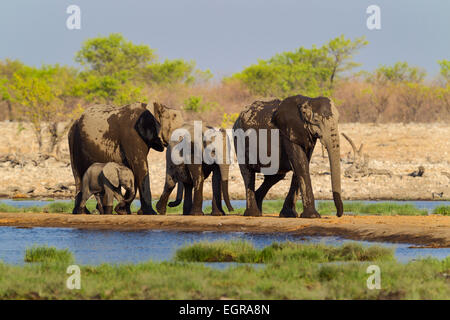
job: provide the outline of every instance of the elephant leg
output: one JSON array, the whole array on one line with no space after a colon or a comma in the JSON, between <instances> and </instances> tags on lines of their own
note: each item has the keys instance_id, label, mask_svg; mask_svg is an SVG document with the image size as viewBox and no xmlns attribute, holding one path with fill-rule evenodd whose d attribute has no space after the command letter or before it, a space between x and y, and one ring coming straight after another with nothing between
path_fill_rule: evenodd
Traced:
<instances>
[{"instance_id":1,"label":"elephant leg","mask_svg":"<svg viewBox=\"0 0 450 320\"><path fill-rule=\"evenodd\" d=\"M221 187L221 177L220 170L218 169L213 171L212 182L212 192L213 190L212 196L213 194L212 201L212 210L211 215L216 216L221 216L226 214L223 210L222 205L222 200L221 196L222 192Z\"/></svg>"},{"instance_id":2,"label":"elephant leg","mask_svg":"<svg viewBox=\"0 0 450 320\"><path fill-rule=\"evenodd\" d=\"M193 203L192 208L190 214L193 215L204 215L202 210L203 202L203 188L204 180L202 168L201 164L199 165L193 164L188 166L189 171L190 171L193 182Z\"/></svg>"},{"instance_id":3,"label":"elephant leg","mask_svg":"<svg viewBox=\"0 0 450 320\"><path fill-rule=\"evenodd\" d=\"M262 211L258 208L255 197L255 173L247 168L245 164L240 164L240 170L244 181L244 185L246 190L246 209L243 216L262 216Z\"/></svg>"},{"instance_id":4,"label":"elephant leg","mask_svg":"<svg viewBox=\"0 0 450 320\"><path fill-rule=\"evenodd\" d=\"M125 201L119 187L119 190L117 191L113 191L113 197L114 197L118 200L118 204L115 206L114 210L117 214L122 215L126 215L127 213L126 207L127 203Z\"/></svg>"},{"instance_id":5,"label":"elephant leg","mask_svg":"<svg viewBox=\"0 0 450 320\"><path fill-rule=\"evenodd\" d=\"M140 197L141 207L138 211L138 215L157 215L156 211L152 208L152 199L151 195L150 182L148 170L148 164L145 156L136 157L140 160L134 160L130 163L135 176L135 182L138 188Z\"/></svg>"},{"instance_id":6,"label":"elephant leg","mask_svg":"<svg viewBox=\"0 0 450 320\"><path fill-rule=\"evenodd\" d=\"M183 211L183 215L189 215L191 211L192 207L192 190L193 188L191 184L182 183L184 184L184 194Z\"/></svg>"},{"instance_id":7,"label":"elephant leg","mask_svg":"<svg viewBox=\"0 0 450 320\"><path fill-rule=\"evenodd\" d=\"M81 197L78 208L78 212L75 213L84 214L90 214L86 207L87 200L91 197L92 193L87 190L85 190L81 192Z\"/></svg>"},{"instance_id":8,"label":"elephant leg","mask_svg":"<svg viewBox=\"0 0 450 320\"><path fill-rule=\"evenodd\" d=\"M131 205L132 201L130 202L125 201L124 204L123 210L128 214L131 214ZM124 197L126 198L124 199L129 199L130 197L131 191L129 190L127 190Z\"/></svg>"},{"instance_id":9,"label":"elephant leg","mask_svg":"<svg viewBox=\"0 0 450 320\"><path fill-rule=\"evenodd\" d=\"M105 188L105 193L103 199L103 204L104 214L110 215L111 213L112 215L114 198L114 193L109 188Z\"/></svg>"},{"instance_id":10,"label":"elephant leg","mask_svg":"<svg viewBox=\"0 0 450 320\"><path fill-rule=\"evenodd\" d=\"M97 207L96 205L98 212L99 210L99 214L103 215L104 214L103 205L102 200L103 202L101 194L97 193L96 192L95 196L97 203Z\"/></svg>"},{"instance_id":11,"label":"elephant leg","mask_svg":"<svg viewBox=\"0 0 450 320\"><path fill-rule=\"evenodd\" d=\"M266 175L264 176L264 180L260 187L256 190L255 195L255 199L258 207L261 212L262 212L262 204L263 200L270 189L271 187L280 181L285 177L285 174L277 174L273 175Z\"/></svg>"},{"instance_id":12,"label":"elephant leg","mask_svg":"<svg viewBox=\"0 0 450 320\"><path fill-rule=\"evenodd\" d=\"M290 164L292 168L301 192L303 205L303 211L300 217L303 218L320 218L320 214L315 209L314 195L312 191L312 187L309 170L309 162L306 154L302 147L291 143L288 148L285 148L285 150L288 155Z\"/></svg>"},{"instance_id":13,"label":"elephant leg","mask_svg":"<svg viewBox=\"0 0 450 320\"><path fill-rule=\"evenodd\" d=\"M298 178L294 173L292 176L290 188L287 196L285 200L279 216L282 217L298 217L298 213L296 211L296 202L298 197L299 189Z\"/></svg>"},{"instance_id":14,"label":"elephant leg","mask_svg":"<svg viewBox=\"0 0 450 320\"><path fill-rule=\"evenodd\" d=\"M74 214L82 214L80 206L82 198L82 193L81 191L77 193L75 199L74 208L72 212Z\"/></svg>"},{"instance_id":15,"label":"elephant leg","mask_svg":"<svg viewBox=\"0 0 450 320\"><path fill-rule=\"evenodd\" d=\"M158 213L163 215L166 214L166 209L168 200L171 193L175 187L176 183L171 175L167 174L166 177L164 188L163 192L159 200L156 204L156 209Z\"/></svg>"}]
</instances>

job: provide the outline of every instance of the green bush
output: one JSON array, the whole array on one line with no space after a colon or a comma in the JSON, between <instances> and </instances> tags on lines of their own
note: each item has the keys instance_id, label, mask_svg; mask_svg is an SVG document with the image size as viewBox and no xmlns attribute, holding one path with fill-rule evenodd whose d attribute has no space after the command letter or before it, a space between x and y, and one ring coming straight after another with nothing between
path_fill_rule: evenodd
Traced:
<instances>
[{"instance_id":1,"label":"green bush","mask_svg":"<svg viewBox=\"0 0 450 320\"><path fill-rule=\"evenodd\" d=\"M185 100L183 105L183 109L187 111L198 112L203 112L207 111L212 110L218 107L218 104L215 102L203 102L203 97L201 96L190 96L189 98Z\"/></svg>"},{"instance_id":2,"label":"green bush","mask_svg":"<svg viewBox=\"0 0 450 320\"><path fill-rule=\"evenodd\" d=\"M70 263L74 261L73 254L67 249L63 249L61 250L54 247L40 246L34 246L34 247L26 249L24 261L27 262L35 262L58 263Z\"/></svg>"},{"instance_id":3,"label":"green bush","mask_svg":"<svg viewBox=\"0 0 450 320\"><path fill-rule=\"evenodd\" d=\"M446 215L450 215L450 206L442 205L434 208L433 213L436 214Z\"/></svg>"}]
</instances>

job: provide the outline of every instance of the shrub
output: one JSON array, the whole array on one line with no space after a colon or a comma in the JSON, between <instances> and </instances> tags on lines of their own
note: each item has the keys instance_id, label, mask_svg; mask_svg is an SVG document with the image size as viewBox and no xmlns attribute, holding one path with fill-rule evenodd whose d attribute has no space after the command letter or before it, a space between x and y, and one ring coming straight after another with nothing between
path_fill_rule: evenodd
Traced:
<instances>
[{"instance_id":1,"label":"shrub","mask_svg":"<svg viewBox=\"0 0 450 320\"><path fill-rule=\"evenodd\" d=\"M27 262L36 262L59 263L70 263L74 261L73 254L67 249L63 249L61 250L54 247L40 246L34 246L34 247L26 249L24 261Z\"/></svg>"},{"instance_id":2,"label":"shrub","mask_svg":"<svg viewBox=\"0 0 450 320\"><path fill-rule=\"evenodd\" d=\"M218 107L218 104L215 102L203 102L203 97L201 96L190 96L189 98L184 101L184 103L183 110L187 111L198 112L203 112L207 111L212 110Z\"/></svg>"},{"instance_id":3,"label":"shrub","mask_svg":"<svg viewBox=\"0 0 450 320\"><path fill-rule=\"evenodd\" d=\"M442 205L434 208L433 213L436 214L446 215L450 215L450 206Z\"/></svg>"}]
</instances>

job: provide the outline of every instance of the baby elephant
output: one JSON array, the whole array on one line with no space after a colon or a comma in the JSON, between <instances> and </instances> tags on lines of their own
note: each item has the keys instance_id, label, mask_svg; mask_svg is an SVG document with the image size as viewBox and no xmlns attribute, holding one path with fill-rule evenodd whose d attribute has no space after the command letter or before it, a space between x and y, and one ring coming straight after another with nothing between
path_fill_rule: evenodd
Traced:
<instances>
[{"instance_id":1,"label":"baby elephant","mask_svg":"<svg viewBox=\"0 0 450 320\"><path fill-rule=\"evenodd\" d=\"M97 201L97 208L101 214L111 214L112 212L114 198L116 198L119 202L115 209L118 214L130 214L129 210L126 210L134 199L135 195L134 178L133 172L128 167L112 162L105 163L95 163L90 166L83 176L81 190L82 193L81 200L78 206L76 204L73 213L87 213L86 206L86 201L94 194ZM127 200L122 196L121 187L126 190Z\"/></svg>"}]
</instances>

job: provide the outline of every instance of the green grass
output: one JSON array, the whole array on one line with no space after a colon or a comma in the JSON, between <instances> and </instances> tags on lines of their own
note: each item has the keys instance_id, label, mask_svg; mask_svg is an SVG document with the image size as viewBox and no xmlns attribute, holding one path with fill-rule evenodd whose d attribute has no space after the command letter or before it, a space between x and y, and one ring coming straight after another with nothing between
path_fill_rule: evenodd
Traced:
<instances>
[{"instance_id":1,"label":"green grass","mask_svg":"<svg viewBox=\"0 0 450 320\"><path fill-rule=\"evenodd\" d=\"M450 215L450 206L442 205L434 208L433 213L436 214L446 215Z\"/></svg>"},{"instance_id":2,"label":"green grass","mask_svg":"<svg viewBox=\"0 0 450 320\"><path fill-rule=\"evenodd\" d=\"M237 265L221 270L216 269L197 263L175 261L165 262L146 262L135 264L81 266L81 290L70 290L66 288L68 263L36 263L19 266L0 263L0 299L219 299L223 298L238 299L429 299L450 299L450 256L441 261L429 258L401 264L375 249L369 253L368 249L344 246L338 247L285 244L274 244L259 251L245 243L220 244L232 253L239 252L242 257L249 257L266 251L274 254L268 261L264 268L256 268L251 265ZM368 290L367 285L367 267L373 263L381 268L381 290ZM362 261L334 264L322 262L329 261ZM217 243L210 246L217 247Z\"/></svg>"},{"instance_id":3,"label":"green grass","mask_svg":"<svg viewBox=\"0 0 450 320\"><path fill-rule=\"evenodd\" d=\"M351 212L356 215L360 214L379 215L428 215L427 210L418 208L411 204L402 204L387 202L366 204L362 202L344 202L344 212ZM73 201L67 202L54 201L42 207L38 206L34 206L19 208L2 203L0 203L0 212L36 212L59 213L71 213L74 205ZM279 213L285 200L272 200L263 202L263 213ZM333 202L329 201L326 202L322 201L318 203L317 210L322 215L333 215L337 212ZM432 212L436 214L450 215L450 206L439 206ZM182 214L182 202L178 207L167 207L167 214ZM224 204L224 211L228 214L243 215L245 208L237 208L232 212L228 212ZM92 212L96 206L96 201L92 199L87 202L87 208ZM300 214L303 210L301 201L298 201L296 205L296 211ZM139 207L133 204L131 208L132 212L137 212ZM211 206L204 208L205 213L211 213ZM156 201L152 202L155 206Z\"/></svg>"},{"instance_id":4,"label":"green grass","mask_svg":"<svg viewBox=\"0 0 450 320\"><path fill-rule=\"evenodd\" d=\"M339 261L362 261L391 260L395 257L393 249L377 246L365 246L355 243L347 243L339 247L329 246L322 244L301 244L290 242L278 243L274 243L260 250L254 248L252 244L247 242L237 241L225 242L220 241L216 242L199 242L177 250L175 257L175 261L194 262L229 262L252 263L265 263L308 260L308 261L320 263Z\"/></svg>"},{"instance_id":5,"label":"green grass","mask_svg":"<svg viewBox=\"0 0 450 320\"><path fill-rule=\"evenodd\" d=\"M74 206L74 201L63 202L61 201L51 201L50 203L43 206L35 206L17 207L3 203L0 203L0 212L33 213L45 212L46 213L72 213ZM92 212L96 209L96 201L93 199L87 201L86 207ZM138 207L132 204L131 209L133 212L137 212ZM117 201L115 199L114 204L117 204Z\"/></svg>"},{"instance_id":6,"label":"green grass","mask_svg":"<svg viewBox=\"0 0 450 320\"><path fill-rule=\"evenodd\" d=\"M411 204L400 204L387 202L381 203L372 203L366 204L362 202L344 202L344 212L351 212L355 214L385 215L427 215L428 211L423 209L419 209ZM333 202L319 202L318 207L319 213L325 215L330 214L334 214L336 210Z\"/></svg>"},{"instance_id":7,"label":"green grass","mask_svg":"<svg viewBox=\"0 0 450 320\"><path fill-rule=\"evenodd\" d=\"M57 263L72 263L74 260L73 254L67 249L58 249L54 247L40 246L34 246L34 247L26 249L24 261L27 262L34 262Z\"/></svg>"}]
</instances>

